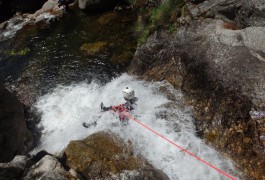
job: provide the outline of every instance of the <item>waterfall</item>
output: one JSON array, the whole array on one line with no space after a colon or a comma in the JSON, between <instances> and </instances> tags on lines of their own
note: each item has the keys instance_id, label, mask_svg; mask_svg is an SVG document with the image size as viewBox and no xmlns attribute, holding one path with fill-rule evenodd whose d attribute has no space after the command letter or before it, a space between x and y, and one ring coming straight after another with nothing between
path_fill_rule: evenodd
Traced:
<instances>
[{"instance_id":1,"label":"waterfall","mask_svg":"<svg viewBox=\"0 0 265 180\"><path fill-rule=\"evenodd\" d=\"M31 152L35 153L41 150L45 150L51 153L58 153L64 149L71 140L78 140L86 137L93 133L104 130L110 130L118 134L126 141L130 140L133 145L135 154L139 154L143 156L157 168L162 170L172 179L190 180L191 179L210 179L215 180L227 178L212 169L186 154L160 137L145 129L133 121L129 121L129 125L125 126L120 124L116 113L110 112L100 112L100 103L102 102L107 106L120 104L125 102L122 96L121 90L127 86L133 88L138 98L137 107L132 113L132 116L136 118L142 123L148 126L184 148L217 167L229 173L235 171L232 162L222 156L212 148L208 146L200 139L195 134L195 128L192 116L192 107L188 107L183 104L181 91L176 90L166 82L149 82L138 80L134 77L124 74L119 77L114 79L108 83L103 85L92 81L90 84L84 82L67 86L58 86L49 93L39 98L35 106L41 114L41 121L39 125L43 130L40 145ZM92 123L96 121L97 125L86 128L82 127L82 122Z\"/></svg>"}]
</instances>

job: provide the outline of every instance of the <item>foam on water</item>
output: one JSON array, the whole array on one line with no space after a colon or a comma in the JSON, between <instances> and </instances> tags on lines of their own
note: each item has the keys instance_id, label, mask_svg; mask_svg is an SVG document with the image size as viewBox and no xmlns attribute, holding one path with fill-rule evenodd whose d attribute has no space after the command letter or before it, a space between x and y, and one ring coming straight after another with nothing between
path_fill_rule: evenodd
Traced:
<instances>
[{"instance_id":1,"label":"foam on water","mask_svg":"<svg viewBox=\"0 0 265 180\"><path fill-rule=\"evenodd\" d=\"M145 129L133 121L130 121L128 126L115 125L119 122L117 115L112 112L107 112L101 113L99 106L102 101L106 106L124 103L121 92L124 87L129 86L134 89L138 98L137 106L132 115L145 124L179 145L187 149L197 155L201 158L223 170L230 173L235 171L231 162L218 154L215 150L205 145L202 140L195 136L195 128L193 124L192 113L192 109L183 105L181 101L181 92L175 90L165 82L153 83L141 81L125 74L103 86L93 83L89 84L83 83L65 87L58 87L48 94L40 98L35 106L42 114L42 119L39 125L43 127L41 142L39 147L34 150L34 152L44 149L51 153L55 153L59 152L66 147L70 140L76 140L84 138L93 133L103 130L109 129L118 134L127 141L130 140L133 144L135 154L140 154L147 158L156 168L160 169L164 172L172 179L176 180L205 179L209 180L228 179L216 171L203 164L194 158L186 154L160 137ZM167 91L171 91L176 100L172 101L158 90L162 86L167 86ZM82 122L92 123L97 120L97 125L87 129L82 126Z\"/></svg>"},{"instance_id":2,"label":"foam on water","mask_svg":"<svg viewBox=\"0 0 265 180\"><path fill-rule=\"evenodd\" d=\"M0 32L0 40L3 40L13 38L19 30L23 28L24 26L34 22L35 23L39 23L37 22L43 21L48 24L50 21L51 20L55 18L55 15L53 15L49 13L42 13L35 17L32 16L34 15L24 16L26 17L19 16L12 18L9 20L7 26L1 34Z\"/></svg>"}]
</instances>

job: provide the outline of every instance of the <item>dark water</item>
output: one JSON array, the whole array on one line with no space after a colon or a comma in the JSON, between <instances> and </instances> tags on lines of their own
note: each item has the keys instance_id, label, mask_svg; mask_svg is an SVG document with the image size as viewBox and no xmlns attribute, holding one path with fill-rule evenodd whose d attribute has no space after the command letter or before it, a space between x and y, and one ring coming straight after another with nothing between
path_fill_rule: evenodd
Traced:
<instances>
[{"instance_id":1,"label":"dark water","mask_svg":"<svg viewBox=\"0 0 265 180\"><path fill-rule=\"evenodd\" d=\"M90 81L94 80L102 83L106 83L121 73L126 65L126 63L120 64L110 62L111 53L129 51L134 54L136 44L132 34L133 24L129 19L123 20L112 12L96 15L88 15L79 11L74 11L56 20L52 21L48 27L42 28L37 28L37 30L28 30L17 32L18 35L12 39L0 42L0 69L2 78L6 84L14 84L15 81L22 81L26 79L36 86L43 94L60 83L64 85L81 81ZM92 43L99 41L105 41L112 45L111 52L107 54L98 54L92 57L88 57L80 49L83 43ZM128 45L124 46L125 40Z\"/></svg>"},{"instance_id":2,"label":"dark water","mask_svg":"<svg viewBox=\"0 0 265 180\"><path fill-rule=\"evenodd\" d=\"M30 108L35 102L37 98L51 91L58 85L67 85L85 81L88 83L92 81L103 84L108 82L113 78L119 75L126 67L129 61L124 63L114 63L109 60L114 56L124 52L134 53L136 45L132 20L125 15L118 14L111 12L95 15L88 15L78 10L76 10L58 19L52 20L49 25L44 24L32 25L25 27L18 31L15 37L0 42L0 74L7 88L13 91L23 104L25 104L25 116L27 120L27 125L34 137L33 147L38 145L41 135L41 130L37 125L41 117L35 110ZM88 57L80 48L85 43L92 43L100 41L107 42L111 47L108 53L103 53Z\"/></svg>"}]
</instances>

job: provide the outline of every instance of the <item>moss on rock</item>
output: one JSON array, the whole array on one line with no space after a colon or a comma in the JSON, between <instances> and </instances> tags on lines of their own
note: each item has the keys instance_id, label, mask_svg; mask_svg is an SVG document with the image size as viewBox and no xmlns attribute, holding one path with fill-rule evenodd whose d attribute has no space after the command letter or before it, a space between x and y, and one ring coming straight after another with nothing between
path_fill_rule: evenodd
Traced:
<instances>
[{"instance_id":1,"label":"moss on rock","mask_svg":"<svg viewBox=\"0 0 265 180\"><path fill-rule=\"evenodd\" d=\"M132 59L134 54L130 51L125 51L120 54L113 54L111 58L111 62L116 63L124 63L128 62Z\"/></svg>"},{"instance_id":2,"label":"moss on rock","mask_svg":"<svg viewBox=\"0 0 265 180\"><path fill-rule=\"evenodd\" d=\"M154 174L155 172L151 165L144 159L133 154L132 146L130 142L126 143L118 136L109 132L98 132L88 137L83 140L73 141L72 140L65 150L66 158L66 162L68 166L76 170L81 173L84 177L93 179L98 178L103 178L103 179L112 175L121 173L127 170L131 171L140 169L146 171L146 169L150 169L149 176L151 171Z\"/></svg>"},{"instance_id":3,"label":"moss on rock","mask_svg":"<svg viewBox=\"0 0 265 180\"><path fill-rule=\"evenodd\" d=\"M86 52L87 55L94 55L98 54L105 53L108 51L108 44L107 42L99 41L98 42L92 43L86 43L81 46L81 50Z\"/></svg>"}]
</instances>

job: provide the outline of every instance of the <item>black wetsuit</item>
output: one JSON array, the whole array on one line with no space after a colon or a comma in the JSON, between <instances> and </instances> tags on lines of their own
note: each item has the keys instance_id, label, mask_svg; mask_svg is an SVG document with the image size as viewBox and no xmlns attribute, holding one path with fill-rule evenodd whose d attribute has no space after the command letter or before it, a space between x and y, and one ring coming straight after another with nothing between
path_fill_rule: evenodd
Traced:
<instances>
[{"instance_id":1,"label":"black wetsuit","mask_svg":"<svg viewBox=\"0 0 265 180\"><path fill-rule=\"evenodd\" d=\"M130 100L126 100L125 98L126 102L124 104L118 105L119 106L123 105L122 106L123 108L129 111L130 111L134 110L136 103L137 100L138 102L138 98L136 97ZM102 104L104 103L101 103L101 107L102 111L108 111L113 109L113 107L118 107L116 106L112 106L106 107Z\"/></svg>"},{"instance_id":2,"label":"black wetsuit","mask_svg":"<svg viewBox=\"0 0 265 180\"><path fill-rule=\"evenodd\" d=\"M125 121L127 122L128 120L127 116L122 112L126 111L124 112L129 112L135 109L136 101L138 101L138 98L136 97L130 100L128 100L124 99L127 101L123 104L121 104L117 106L113 106L105 107L102 102L101 105L101 109L104 113L106 111L113 110L115 112L119 113L119 118L121 122L125 122Z\"/></svg>"}]
</instances>

